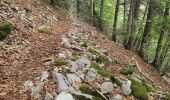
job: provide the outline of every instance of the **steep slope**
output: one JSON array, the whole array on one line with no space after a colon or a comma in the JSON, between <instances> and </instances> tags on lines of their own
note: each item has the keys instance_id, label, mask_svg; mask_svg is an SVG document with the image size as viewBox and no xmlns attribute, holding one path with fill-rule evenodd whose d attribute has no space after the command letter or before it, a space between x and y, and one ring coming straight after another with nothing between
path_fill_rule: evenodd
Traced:
<instances>
[{"instance_id":1,"label":"steep slope","mask_svg":"<svg viewBox=\"0 0 170 100\"><path fill-rule=\"evenodd\" d=\"M101 91L101 84L106 81L111 81L106 76L110 73L114 75L117 79L127 81L128 77L119 73L124 67L134 66L135 71L133 77L140 77L149 83L157 86L158 90L161 90L160 94L165 95L169 91L170 93L170 84L163 80L156 70L154 70L151 66L147 64L139 57L135 54L129 51L125 50L120 46L105 38L101 33L97 31L92 27L82 22L75 20L71 20L68 15L64 11L52 8L46 0L39 1L32 7L31 11L27 8L18 0L16 0L15 4L11 3L10 4L6 3L1 4L0 9L1 15L1 20L8 21L12 22L15 26L12 33L6 43L1 42L0 47L0 99L5 100L24 100L37 99L42 100L46 94L47 90L52 96L56 96L56 91L59 90L56 83L61 80L52 80L55 79L55 74L52 73L57 72L65 74L71 73L65 69L69 69L70 61L73 57L76 60L80 61L81 57L86 54L90 55L89 59L83 60L83 63L95 62L98 56L101 53L106 56L107 60L111 59L116 62L112 63L106 64L102 62L99 66L102 66L104 73L108 74L94 76L98 78L96 80L90 81L82 79L83 83L88 83L92 87L97 90ZM103 95L106 97L114 96L118 94L122 96L123 100L127 98L135 99L133 95L127 96L121 91L120 86L114 85L114 90L109 94ZM38 89L39 93L33 93L33 90L37 90L34 88L41 83L41 79L43 83L42 89ZM81 75L88 74L89 69L87 68L78 71L82 73ZM73 89L79 90L81 82L75 85ZM60 61L58 66L58 60L67 61L66 65L62 65ZM40 93L40 96L31 96L31 95ZM42 75L43 72L49 72L43 76ZM137 69L137 65L141 70L141 72ZM31 85L34 85L35 87L30 88ZM31 5L29 1L27 5ZM90 48L96 49L92 51ZM155 93L156 96L161 97ZM63 46L65 44L66 48ZM143 73L144 75L140 74Z\"/></svg>"}]
</instances>

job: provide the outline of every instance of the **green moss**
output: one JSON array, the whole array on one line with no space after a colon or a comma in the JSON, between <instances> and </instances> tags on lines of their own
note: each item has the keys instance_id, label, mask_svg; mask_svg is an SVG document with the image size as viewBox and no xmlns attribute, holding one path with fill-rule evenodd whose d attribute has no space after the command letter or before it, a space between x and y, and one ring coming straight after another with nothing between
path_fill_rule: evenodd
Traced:
<instances>
[{"instance_id":1,"label":"green moss","mask_svg":"<svg viewBox=\"0 0 170 100\"><path fill-rule=\"evenodd\" d=\"M92 45L89 49L89 51L96 54L100 54L99 50L95 47L92 47Z\"/></svg>"},{"instance_id":2,"label":"green moss","mask_svg":"<svg viewBox=\"0 0 170 100\"><path fill-rule=\"evenodd\" d=\"M82 93L93 95L92 94L93 91L90 86L86 84L82 84L79 89Z\"/></svg>"},{"instance_id":3,"label":"green moss","mask_svg":"<svg viewBox=\"0 0 170 100\"><path fill-rule=\"evenodd\" d=\"M61 60L57 60L53 62L53 65L56 66L67 65L69 63L67 61Z\"/></svg>"},{"instance_id":4,"label":"green moss","mask_svg":"<svg viewBox=\"0 0 170 100\"><path fill-rule=\"evenodd\" d=\"M7 22L0 22L0 40L2 40L6 38L9 34L11 34L13 27L13 25L11 23Z\"/></svg>"},{"instance_id":5,"label":"green moss","mask_svg":"<svg viewBox=\"0 0 170 100\"><path fill-rule=\"evenodd\" d=\"M146 88L148 92L155 92L155 89L149 84L144 82L143 84Z\"/></svg>"},{"instance_id":6,"label":"green moss","mask_svg":"<svg viewBox=\"0 0 170 100\"><path fill-rule=\"evenodd\" d=\"M26 12L27 13L33 12L30 10L32 9L27 8L29 7L24 7L24 9Z\"/></svg>"},{"instance_id":7,"label":"green moss","mask_svg":"<svg viewBox=\"0 0 170 100\"><path fill-rule=\"evenodd\" d=\"M170 100L170 95L168 95L166 100Z\"/></svg>"},{"instance_id":8,"label":"green moss","mask_svg":"<svg viewBox=\"0 0 170 100\"><path fill-rule=\"evenodd\" d=\"M95 96L91 99L94 100L104 100L102 98Z\"/></svg>"},{"instance_id":9,"label":"green moss","mask_svg":"<svg viewBox=\"0 0 170 100\"><path fill-rule=\"evenodd\" d=\"M142 83L143 82L140 82L134 79L131 79L132 83L131 88L134 95L138 100L148 100L148 92L146 88Z\"/></svg>"},{"instance_id":10,"label":"green moss","mask_svg":"<svg viewBox=\"0 0 170 100\"><path fill-rule=\"evenodd\" d=\"M45 33L51 35L53 33L46 27L42 28L38 30L40 33Z\"/></svg>"},{"instance_id":11,"label":"green moss","mask_svg":"<svg viewBox=\"0 0 170 100\"><path fill-rule=\"evenodd\" d=\"M92 69L93 68L97 70L102 70L102 69L98 63L94 61L92 61L90 65Z\"/></svg>"},{"instance_id":12,"label":"green moss","mask_svg":"<svg viewBox=\"0 0 170 100\"><path fill-rule=\"evenodd\" d=\"M91 61L90 67L96 69L98 74L104 77L108 77L109 78L112 74L112 73L101 68L99 64L98 63L93 61L92 63Z\"/></svg>"},{"instance_id":13,"label":"green moss","mask_svg":"<svg viewBox=\"0 0 170 100\"><path fill-rule=\"evenodd\" d=\"M119 86L121 85L121 84L119 80L119 79L116 78L112 75L110 78L112 82L112 83L116 83L118 87Z\"/></svg>"},{"instance_id":14,"label":"green moss","mask_svg":"<svg viewBox=\"0 0 170 100\"><path fill-rule=\"evenodd\" d=\"M80 58L77 56L73 56L71 59L71 61L76 61Z\"/></svg>"},{"instance_id":15,"label":"green moss","mask_svg":"<svg viewBox=\"0 0 170 100\"><path fill-rule=\"evenodd\" d=\"M100 63L107 65L111 64L110 60L106 57L108 56L103 55L99 55L96 60L99 64Z\"/></svg>"},{"instance_id":16,"label":"green moss","mask_svg":"<svg viewBox=\"0 0 170 100\"><path fill-rule=\"evenodd\" d=\"M73 98L76 100L92 100L88 98L83 97L85 96L78 95L74 95Z\"/></svg>"},{"instance_id":17,"label":"green moss","mask_svg":"<svg viewBox=\"0 0 170 100\"><path fill-rule=\"evenodd\" d=\"M134 71L134 68L132 67L127 67L129 68L122 69L120 72L121 74L126 75L132 75Z\"/></svg>"},{"instance_id":18,"label":"green moss","mask_svg":"<svg viewBox=\"0 0 170 100\"><path fill-rule=\"evenodd\" d=\"M102 76L105 77L109 78L112 74L113 73L103 70L97 70L97 73Z\"/></svg>"}]
</instances>

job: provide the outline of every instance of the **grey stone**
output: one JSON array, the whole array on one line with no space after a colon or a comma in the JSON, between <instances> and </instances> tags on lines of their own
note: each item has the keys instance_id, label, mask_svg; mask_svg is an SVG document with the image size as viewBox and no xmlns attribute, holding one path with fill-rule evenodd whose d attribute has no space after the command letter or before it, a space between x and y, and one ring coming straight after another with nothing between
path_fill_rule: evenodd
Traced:
<instances>
[{"instance_id":1,"label":"grey stone","mask_svg":"<svg viewBox=\"0 0 170 100\"><path fill-rule=\"evenodd\" d=\"M58 57L64 59L62 58L66 58L66 55L64 53L60 53L59 52Z\"/></svg>"},{"instance_id":2,"label":"grey stone","mask_svg":"<svg viewBox=\"0 0 170 100\"><path fill-rule=\"evenodd\" d=\"M74 100L73 96L69 93L65 91L62 92L54 98L56 99L54 100Z\"/></svg>"},{"instance_id":3,"label":"grey stone","mask_svg":"<svg viewBox=\"0 0 170 100\"><path fill-rule=\"evenodd\" d=\"M69 41L66 37L63 37L62 39L62 43L65 48L70 48L71 46L70 42Z\"/></svg>"},{"instance_id":4,"label":"grey stone","mask_svg":"<svg viewBox=\"0 0 170 100\"><path fill-rule=\"evenodd\" d=\"M42 81L46 80L49 76L48 72L44 71L41 75L41 81Z\"/></svg>"},{"instance_id":5,"label":"grey stone","mask_svg":"<svg viewBox=\"0 0 170 100\"><path fill-rule=\"evenodd\" d=\"M71 70L72 71L76 72L78 70L78 66L77 62L69 61L69 65Z\"/></svg>"},{"instance_id":6,"label":"grey stone","mask_svg":"<svg viewBox=\"0 0 170 100\"><path fill-rule=\"evenodd\" d=\"M45 100L51 100L55 98L48 92L47 91L44 99Z\"/></svg>"},{"instance_id":7,"label":"grey stone","mask_svg":"<svg viewBox=\"0 0 170 100\"><path fill-rule=\"evenodd\" d=\"M91 68L89 69L88 70L88 71L85 77L85 79L89 80L87 81L92 81L96 79L97 79L97 71L95 69Z\"/></svg>"},{"instance_id":8,"label":"grey stone","mask_svg":"<svg viewBox=\"0 0 170 100\"><path fill-rule=\"evenodd\" d=\"M79 69L86 67L89 68L90 66L90 61L87 56L88 55L85 55L81 56L81 57L77 62L76 60L77 65L78 63Z\"/></svg>"},{"instance_id":9,"label":"grey stone","mask_svg":"<svg viewBox=\"0 0 170 100\"><path fill-rule=\"evenodd\" d=\"M104 82L103 84L102 82L101 89L102 93L109 93L113 91L113 84L110 82Z\"/></svg>"},{"instance_id":10,"label":"grey stone","mask_svg":"<svg viewBox=\"0 0 170 100\"><path fill-rule=\"evenodd\" d=\"M119 94L118 94L114 97L110 99L112 100L122 100L122 96Z\"/></svg>"},{"instance_id":11,"label":"grey stone","mask_svg":"<svg viewBox=\"0 0 170 100\"><path fill-rule=\"evenodd\" d=\"M48 61L42 64L45 66L51 66L52 65L54 61Z\"/></svg>"},{"instance_id":12,"label":"grey stone","mask_svg":"<svg viewBox=\"0 0 170 100\"><path fill-rule=\"evenodd\" d=\"M73 89L70 85L69 83L63 74L59 73L57 73L53 72L53 78L57 84L57 92L60 93L63 91L69 91Z\"/></svg>"},{"instance_id":13,"label":"grey stone","mask_svg":"<svg viewBox=\"0 0 170 100\"><path fill-rule=\"evenodd\" d=\"M39 84L35 87L33 87L31 95L32 97L37 96L38 96L41 91L42 91L44 84L44 82L39 82Z\"/></svg>"},{"instance_id":14,"label":"grey stone","mask_svg":"<svg viewBox=\"0 0 170 100\"><path fill-rule=\"evenodd\" d=\"M131 94L132 90L130 89L131 85L131 81L129 80L125 81L122 81L121 84L121 89L123 93L127 96Z\"/></svg>"},{"instance_id":15,"label":"grey stone","mask_svg":"<svg viewBox=\"0 0 170 100\"><path fill-rule=\"evenodd\" d=\"M81 83L81 79L75 74L67 74L67 78L69 83L72 85L77 82Z\"/></svg>"},{"instance_id":16,"label":"grey stone","mask_svg":"<svg viewBox=\"0 0 170 100\"><path fill-rule=\"evenodd\" d=\"M24 86L26 89L27 91L28 89L32 90L34 86L33 87L33 82L31 80L27 80L26 82L25 80Z\"/></svg>"}]
</instances>

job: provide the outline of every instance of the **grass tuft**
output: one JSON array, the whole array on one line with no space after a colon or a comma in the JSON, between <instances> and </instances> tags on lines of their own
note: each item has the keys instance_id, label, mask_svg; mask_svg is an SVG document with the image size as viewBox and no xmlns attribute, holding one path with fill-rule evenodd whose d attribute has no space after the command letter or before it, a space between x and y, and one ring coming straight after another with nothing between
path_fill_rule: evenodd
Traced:
<instances>
[{"instance_id":1,"label":"grass tuft","mask_svg":"<svg viewBox=\"0 0 170 100\"><path fill-rule=\"evenodd\" d=\"M57 60L53 62L53 65L56 66L67 65L69 63L67 61L61 60Z\"/></svg>"},{"instance_id":2,"label":"grass tuft","mask_svg":"<svg viewBox=\"0 0 170 100\"><path fill-rule=\"evenodd\" d=\"M53 33L46 27L42 28L38 30L40 33L45 33L51 35Z\"/></svg>"},{"instance_id":3,"label":"grass tuft","mask_svg":"<svg viewBox=\"0 0 170 100\"><path fill-rule=\"evenodd\" d=\"M11 34L13 27L12 23L6 22L0 22L0 40L2 40L6 38L9 34Z\"/></svg>"},{"instance_id":4,"label":"grass tuft","mask_svg":"<svg viewBox=\"0 0 170 100\"><path fill-rule=\"evenodd\" d=\"M134 71L134 68L132 67L127 67L129 68L122 69L120 72L121 74L126 75L132 75Z\"/></svg>"}]
</instances>

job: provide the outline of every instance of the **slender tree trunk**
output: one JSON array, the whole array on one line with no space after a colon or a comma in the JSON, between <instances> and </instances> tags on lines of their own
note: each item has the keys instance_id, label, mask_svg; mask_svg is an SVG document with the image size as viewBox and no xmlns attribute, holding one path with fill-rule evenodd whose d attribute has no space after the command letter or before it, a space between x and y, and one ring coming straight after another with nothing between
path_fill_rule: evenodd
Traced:
<instances>
[{"instance_id":1,"label":"slender tree trunk","mask_svg":"<svg viewBox=\"0 0 170 100\"><path fill-rule=\"evenodd\" d=\"M93 0L90 0L90 11L91 21L91 25L93 25L93 19L94 15L92 14L94 14L93 10L94 12L93 7L93 2L94 4Z\"/></svg>"},{"instance_id":2,"label":"slender tree trunk","mask_svg":"<svg viewBox=\"0 0 170 100\"><path fill-rule=\"evenodd\" d=\"M154 67L158 68L159 67L160 67L159 61L160 63L161 50L163 43L163 41L165 32L164 28L165 30L165 25L163 21L162 25L163 25L161 29L160 35L158 41L156 52L156 53L153 63ZM166 21L167 17L168 15L169 17L169 6L168 2L167 2L164 14L164 18Z\"/></svg>"},{"instance_id":3,"label":"slender tree trunk","mask_svg":"<svg viewBox=\"0 0 170 100\"><path fill-rule=\"evenodd\" d=\"M100 7L100 20L99 25L101 32L103 29L103 21L104 9L104 0L101 0Z\"/></svg>"},{"instance_id":4,"label":"slender tree trunk","mask_svg":"<svg viewBox=\"0 0 170 100\"><path fill-rule=\"evenodd\" d=\"M149 43L150 37L150 31L151 33L153 19L154 11L153 6L154 6L153 2L154 4L154 0L150 0L148 12L147 16L147 20L145 26L143 34L142 41L139 53L140 56L144 58L145 50L146 52Z\"/></svg>"},{"instance_id":5,"label":"slender tree trunk","mask_svg":"<svg viewBox=\"0 0 170 100\"><path fill-rule=\"evenodd\" d=\"M80 2L81 1L77 0L77 15L79 15L80 9Z\"/></svg>"},{"instance_id":6,"label":"slender tree trunk","mask_svg":"<svg viewBox=\"0 0 170 100\"><path fill-rule=\"evenodd\" d=\"M125 34L126 26L126 0L124 0L124 5L123 6L124 10L123 15L123 34Z\"/></svg>"},{"instance_id":7,"label":"slender tree trunk","mask_svg":"<svg viewBox=\"0 0 170 100\"><path fill-rule=\"evenodd\" d=\"M131 26L132 14L132 10L133 6L132 8L133 0L130 0L130 7L128 16L127 27L126 34L127 34L124 40L124 45L125 49L126 49L130 48L128 46L129 37L129 34L131 30Z\"/></svg>"},{"instance_id":8,"label":"slender tree trunk","mask_svg":"<svg viewBox=\"0 0 170 100\"><path fill-rule=\"evenodd\" d=\"M143 23L145 19L148 9L148 4L147 4L145 9L144 14L141 21L139 25L138 33L140 33L143 28ZM136 52L139 52L141 41L142 34L141 36L141 34L137 37L136 37L134 45L135 45Z\"/></svg>"},{"instance_id":9,"label":"slender tree trunk","mask_svg":"<svg viewBox=\"0 0 170 100\"><path fill-rule=\"evenodd\" d=\"M117 1L115 11L114 21L113 28L112 39L115 43L116 41L117 27L118 18L119 10L119 5L120 1L118 0Z\"/></svg>"},{"instance_id":10,"label":"slender tree trunk","mask_svg":"<svg viewBox=\"0 0 170 100\"><path fill-rule=\"evenodd\" d=\"M134 48L135 34L137 31L138 24L137 26L138 19L139 11L141 0L133 0L132 7L132 22L130 35L128 43L129 49L131 50L135 49Z\"/></svg>"}]
</instances>

